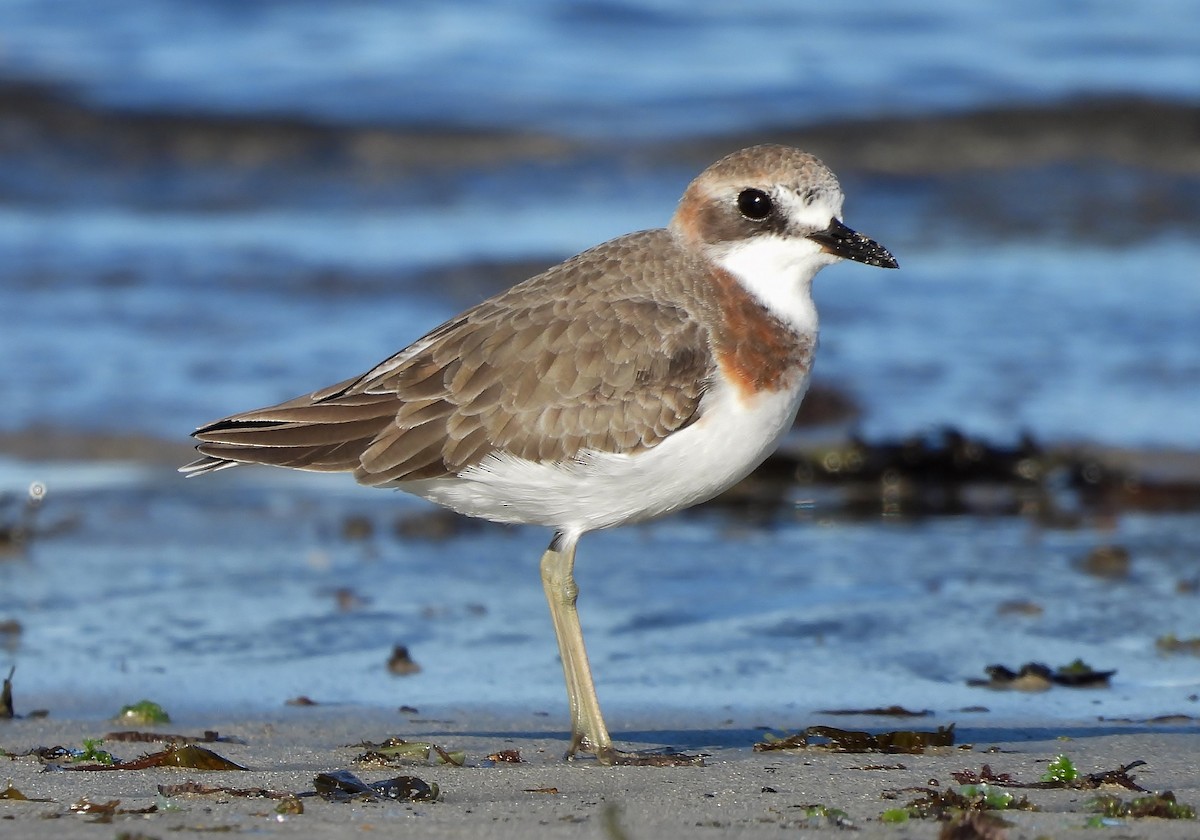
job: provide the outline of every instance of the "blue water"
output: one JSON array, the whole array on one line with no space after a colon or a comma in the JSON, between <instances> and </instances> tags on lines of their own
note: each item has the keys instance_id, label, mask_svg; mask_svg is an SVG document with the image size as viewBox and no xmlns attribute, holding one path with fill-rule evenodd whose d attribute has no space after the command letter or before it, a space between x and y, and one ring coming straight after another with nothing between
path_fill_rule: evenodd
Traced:
<instances>
[{"instance_id":1,"label":"blue water","mask_svg":"<svg viewBox=\"0 0 1200 840\"><path fill-rule=\"evenodd\" d=\"M1158 636L1196 634L1196 595L1176 592L1179 581L1195 581L1200 529L1196 516L1129 516L1110 529L1040 530L1023 519L962 517L912 522L852 521L800 509L769 528L748 527L722 515L686 516L587 536L579 554L580 610L602 701L617 715L662 709L712 715L724 709L809 721L814 710L899 704L949 715L966 706L984 705L999 719L1133 717L1196 712L1200 657L1156 654ZM393 523L429 510L411 497L359 488L345 477L246 471L180 485L165 468L47 467L45 522L63 524L60 534L35 542L26 560L0 563L0 615L17 617L26 628L14 653L19 711L49 706L57 716L103 717L146 695L179 713L272 709L301 694L321 702L389 707L408 703L435 717L468 706L547 712L563 727L566 707L561 672L536 567L549 535L541 530L487 526L442 540L396 537ZM1111 690L1056 689L1044 694L998 693L966 685L990 664L1068 664L1077 658L1116 672ZM1096 544L1124 545L1132 555L1129 579L1109 582L1078 572L1077 564ZM388 675L384 665L394 643L407 645L422 672L401 678ZM365 517L373 532L365 541L342 537L346 516ZM28 469L0 461L0 486L11 486ZM1013 601L1036 603L1041 615L1006 614L1000 606ZM361 599L356 610L339 610L333 594L344 587Z\"/></svg>"},{"instance_id":2,"label":"blue water","mask_svg":"<svg viewBox=\"0 0 1200 840\"><path fill-rule=\"evenodd\" d=\"M1147 0L1131 7L1108 1L960 3L949 0L857 0L837 5L776 0L736 4L713 0L560 3L554 0L439 2L225 2L118 0L100 5L80 0L7 2L0 11L4 65L12 72L76 83L99 101L147 110L174 109L315 114L340 119L514 127L613 138L717 133L828 117L971 107L990 102L1039 100L1083 93L1123 91L1193 99L1200 91L1200 9L1186 0Z\"/></svg>"},{"instance_id":3,"label":"blue water","mask_svg":"<svg viewBox=\"0 0 1200 840\"><path fill-rule=\"evenodd\" d=\"M159 216L98 219L91 213L56 218L39 232L27 219L0 218L0 246L45 250L27 261L49 275L11 292L19 315L0 336L0 352L10 362L0 372L7 398L1 422L12 429L41 421L76 429L126 430L180 440L198 424L237 410L285 399L364 371L459 309L461 302L403 282L404 259L443 259L468 235L477 257L525 247L534 253L569 251L594 229L616 231L620 214L651 226L656 209L622 214L601 202L556 209L477 207L455 215L398 213L385 219L327 218L316 212L287 217L182 220ZM945 424L1002 440L1025 430L1050 441L1089 441L1112 445L1195 446L1200 413L1200 359L1196 347L1196 313L1200 311L1197 239L1167 236L1116 249L1036 241L962 247L957 242L912 244L903 221L873 216L857 201L846 217L900 254L901 272L884 273L854 265L839 265L818 276L815 295L824 321L816 374L852 392L866 409L859 429L873 437L907 435ZM332 289L295 280L315 263L374 270L393 245L394 288L374 275ZM132 249L141 263L130 276L107 277L102 266L122 259ZM254 249L287 251L287 260L259 255L264 271L254 271ZM665 188L656 208L660 222L671 209ZM50 235L65 251L53 254Z\"/></svg>"},{"instance_id":4,"label":"blue water","mask_svg":"<svg viewBox=\"0 0 1200 840\"><path fill-rule=\"evenodd\" d=\"M633 137L737 132L846 116L966 110L1000 102L1043 103L1071 95L1129 93L1200 100L1200 5L1166 2L1139 4L1137 15L1113 2L989 4L886 2L837 7L792 3L352 3L127 2L0 3L0 74L66 84L88 102L153 112L296 113L356 121L564 132L621 147ZM364 370L487 291L452 297L419 280L421 270L479 260L556 260L620 233L664 224L696 166L640 163L622 156L446 170L408 181L331 183L314 171L246 176L236 168L100 161L91 167L79 149L69 160L28 154L0 167L0 266L2 429L40 423L80 430L125 428L170 439L215 416L301 393ZM1045 438L1123 445L1194 446L1200 407L1200 366L1194 342L1199 244L1186 225L1129 240L1076 239L1060 214L1072 181L1036 169L1014 173L1011 214L1049 236L972 236L938 200L938 185L850 177L846 220L890 246L904 269L894 276L841 266L818 279L825 330L817 372L855 393L865 408L861 432L902 436L947 423L990 436L1011 436L1023 429ZM1128 179L1097 166L1095 190L1112 189L1107 232L1119 237L1148 209L1126 195ZM1194 173L1153 188L1200 191Z\"/></svg>"},{"instance_id":5,"label":"blue water","mask_svg":"<svg viewBox=\"0 0 1200 840\"><path fill-rule=\"evenodd\" d=\"M0 432L47 424L73 433L122 432L180 441L200 422L296 395L362 371L493 288L430 282L426 271L481 261L554 261L617 234L664 224L696 166L629 148L669 149L671 141L852 117L925 114L1119 92L1200 101L1200 5L1184 2L959 3L896 1L844 4L682 2L596 3L38 2L0 3L0 78L62 83L88 104L148 113L297 114L356 124L458 126L555 134L592 144L583 156L441 169L406 179L333 181L321 169L243 172L236 164L89 156L95 150L27 149L0 162ZM0 493L46 483L45 533L23 558L0 558L0 619L17 618L26 630L0 663L18 665L18 708L101 716L145 695L173 707L271 707L298 693L329 701L442 707L481 699L562 714L561 679L535 569L545 533L491 528L432 543L391 537L392 519L428 509L414 499L356 488L347 478L246 471L184 483L165 465L21 460L0 458ZM749 706L796 710L895 703L946 710L983 703L1004 714L1143 715L1195 710L1200 659L1154 655L1157 635L1200 636L1195 597L1174 590L1196 576L1197 518L1123 515L1101 527L1041 532L1022 519L959 518L912 522L840 520L817 507L760 530L711 513L589 536L580 550L581 603L603 699L618 708ZM824 331L815 375L852 393L864 410L854 430L889 439L949 424L1005 443L1026 430L1045 441L1195 449L1200 427L1199 242L1187 222L1150 226L1124 188L1138 173L1096 169L902 179L847 172L846 220L898 254L899 273L843 264L821 273L815 288ZM993 696L964 685L991 662L1064 664L1078 657L1118 672L1113 692ZM943 190L993 176L1016 225L993 231L962 218ZM1078 557L1106 541L1128 546L1135 571L1127 583L1101 582L1076 571ZM1066 184L1082 181L1101 226L1084 234L1072 228ZM408 644L424 671L402 681L382 668L396 642ZM1196 173L1158 173L1158 198L1194 194ZM377 536L360 544L336 536L346 515L367 515ZM1013 598L1041 603L1042 618L1002 616L996 607ZM338 612L330 593L345 586L369 599L359 611Z\"/></svg>"}]
</instances>

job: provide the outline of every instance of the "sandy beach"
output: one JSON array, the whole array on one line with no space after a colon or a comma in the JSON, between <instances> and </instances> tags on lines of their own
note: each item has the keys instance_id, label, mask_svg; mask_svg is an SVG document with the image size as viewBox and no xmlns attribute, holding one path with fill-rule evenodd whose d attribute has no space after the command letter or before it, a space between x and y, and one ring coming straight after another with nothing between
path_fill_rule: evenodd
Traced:
<instances>
[{"instance_id":1,"label":"sandy beach","mask_svg":"<svg viewBox=\"0 0 1200 840\"><path fill-rule=\"evenodd\" d=\"M1200 736L1192 722L1155 724L1083 722L995 725L979 714L958 715L958 745L918 755L832 753L824 750L757 752L751 746L764 736L761 719L613 721L616 736L633 748L677 747L705 756L702 767L600 767L587 760L563 762L561 722L546 717L498 716L462 711L428 718L389 710L316 707L251 718L180 720L154 731L197 736L214 730L221 740L202 745L248 770L224 771L166 768L85 772L45 772L46 762L25 752L55 745L74 747L123 727L112 722L20 719L0 723L0 747L12 755L2 776L29 801L0 800L0 834L7 837L57 838L205 836L215 833L325 838L400 834L425 837L596 837L623 838L825 836L853 826L857 838L938 837L946 823L924 818L889 824L880 815L922 797L922 790L961 789L950 774L966 770L979 773L984 765L1021 783L1038 782L1055 756L1066 753L1082 775L1111 771L1139 760L1147 763L1128 772L1135 782L1150 791L1173 791L1179 803L1200 803ZM1004 811L1009 838L1067 837L1094 817L1089 804L1100 794L1114 794L1126 802L1145 794L1107 784L1098 790L1001 788L1039 809ZM315 776L346 769L367 783L409 774L439 788L437 801L330 801L314 794ZM467 756L463 767L421 762L388 767L356 762L365 742L377 743L392 737L432 743ZM1183 838L1197 836L1197 821L1145 817L1110 823L1109 837ZM159 787L186 783L240 790L258 788L297 795L303 813L278 814L280 800L223 793L158 795ZM932 729L949 719L832 718L817 716L803 725L821 723L880 732L898 728ZM163 744L108 741L102 746L124 762L163 749ZM72 811L82 798L99 804L121 801L109 817ZM507 750L519 750L521 763L495 762L486 757ZM844 817L813 814L812 805L844 812Z\"/></svg>"}]
</instances>

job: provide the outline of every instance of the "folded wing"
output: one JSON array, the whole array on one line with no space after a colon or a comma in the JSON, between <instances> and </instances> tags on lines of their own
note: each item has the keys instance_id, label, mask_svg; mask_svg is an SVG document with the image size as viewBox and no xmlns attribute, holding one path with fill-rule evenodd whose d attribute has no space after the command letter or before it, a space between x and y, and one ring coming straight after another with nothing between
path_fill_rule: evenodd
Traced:
<instances>
[{"instance_id":1,"label":"folded wing","mask_svg":"<svg viewBox=\"0 0 1200 840\"><path fill-rule=\"evenodd\" d=\"M454 475L498 450L541 463L568 460L583 450L630 453L654 446L672 432L693 423L713 370L704 329L679 308L614 287L613 293L578 294L579 289L563 289L553 296L554 269L451 320L360 377L278 405L234 415L195 431L203 457L182 469L193 476L245 462L321 471L352 471L363 484L380 485ZM599 282L606 268L603 260L594 268Z\"/></svg>"}]
</instances>

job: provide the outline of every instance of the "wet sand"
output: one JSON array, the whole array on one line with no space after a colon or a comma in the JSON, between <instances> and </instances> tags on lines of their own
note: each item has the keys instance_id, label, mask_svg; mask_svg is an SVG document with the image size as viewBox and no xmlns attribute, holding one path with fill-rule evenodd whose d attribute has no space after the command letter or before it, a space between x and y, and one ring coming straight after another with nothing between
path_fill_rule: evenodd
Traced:
<instances>
[{"instance_id":1,"label":"wet sand","mask_svg":"<svg viewBox=\"0 0 1200 840\"><path fill-rule=\"evenodd\" d=\"M960 745L924 755L839 754L822 751L753 752L767 720L742 716L713 723L692 716L613 721L616 737L635 749L670 745L706 755L703 768L600 767L586 760L567 763L559 759L565 737L556 718L435 710L427 717L377 709L313 706L263 717L178 720L157 731L198 735L207 729L234 740L203 745L248 768L246 772L163 769L93 772L43 772L43 761L28 755L5 762L5 775L30 801L0 800L0 835L28 838L152 837L250 833L299 837L345 837L397 832L425 837L775 837L810 829L823 835L838 830L827 819L808 817L809 805L843 810L861 838L938 837L943 825L930 819L891 824L879 820L885 810L903 806L921 794L903 788L955 787L951 772L989 767L1022 782L1038 781L1055 755L1067 753L1082 774L1112 770L1139 759L1148 763L1129 772L1145 789L1174 791L1179 803L1200 804L1200 734L1194 725L1042 722L993 723L978 714L958 716ZM1098 790L1010 789L1039 807L1039 811L1006 811L1009 837L1063 836L1084 826L1096 793L1112 793L1127 801L1143 794L1110 785ZM441 789L435 802L331 802L312 795L315 774L347 769L366 782L411 774ZM0 747L12 754L57 744L73 747L123 727L106 721L61 721L50 718L0 721ZM466 750L465 767L417 765L390 767L354 763L363 741L378 742L393 736L436 743L448 750ZM276 800L217 794L171 796L172 810L129 814L155 806L158 787L190 781L213 787L262 788L299 795L304 813L279 816ZM1195 820L1125 819L1114 837L1194 838ZM931 729L949 719L828 718L817 715L797 725L824 723L879 732L897 728ZM71 805L85 797L93 803L121 800L111 823L94 824L94 816L71 813ZM161 744L108 742L104 746L125 761L162 748ZM519 749L521 764L488 762L489 753Z\"/></svg>"}]
</instances>

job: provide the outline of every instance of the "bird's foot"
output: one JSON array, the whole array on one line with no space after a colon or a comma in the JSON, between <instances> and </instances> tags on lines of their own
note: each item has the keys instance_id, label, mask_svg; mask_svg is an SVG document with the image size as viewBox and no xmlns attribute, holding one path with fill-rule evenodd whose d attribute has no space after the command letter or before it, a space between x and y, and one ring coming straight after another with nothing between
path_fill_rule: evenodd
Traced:
<instances>
[{"instance_id":1,"label":"bird's foot","mask_svg":"<svg viewBox=\"0 0 1200 840\"><path fill-rule=\"evenodd\" d=\"M648 766L665 767L704 766L703 756L686 754L670 748L634 751L620 750L610 745L597 748L584 736L577 736L572 739L572 746L565 757L569 760L575 760L580 753L592 755L597 763L604 766Z\"/></svg>"},{"instance_id":2,"label":"bird's foot","mask_svg":"<svg viewBox=\"0 0 1200 840\"><path fill-rule=\"evenodd\" d=\"M667 767L704 766L703 756L686 754L669 749L661 750L624 751L610 747L597 754L597 761L607 766L644 766Z\"/></svg>"}]
</instances>

